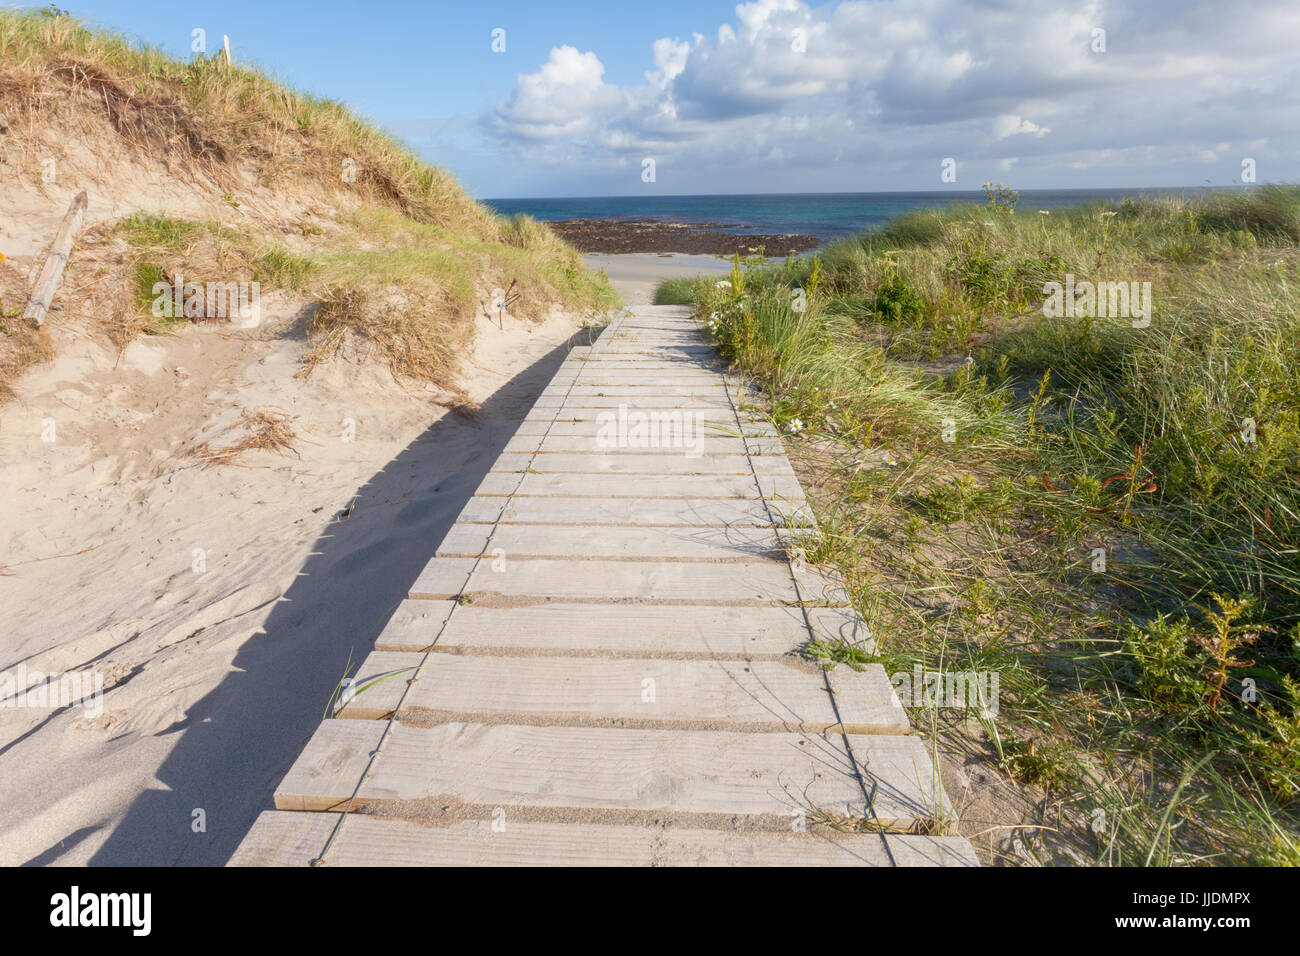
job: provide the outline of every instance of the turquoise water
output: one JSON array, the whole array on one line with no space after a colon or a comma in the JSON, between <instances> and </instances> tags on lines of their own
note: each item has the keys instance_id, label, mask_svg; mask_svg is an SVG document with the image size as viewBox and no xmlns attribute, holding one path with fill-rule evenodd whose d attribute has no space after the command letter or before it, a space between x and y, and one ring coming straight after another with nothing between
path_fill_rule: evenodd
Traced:
<instances>
[{"instance_id":1,"label":"turquoise water","mask_svg":"<svg viewBox=\"0 0 1300 956\"><path fill-rule=\"evenodd\" d=\"M933 208L961 202L985 203L983 191L925 192L597 197L482 200L503 215L525 213L540 220L587 219L659 219L677 222L713 223L726 232L794 233L814 235L828 241L871 229L910 209ZM1195 189L1135 189L1021 190L1018 209L1027 212L1071 206L1094 201L1120 201L1131 196L1200 191Z\"/></svg>"}]
</instances>

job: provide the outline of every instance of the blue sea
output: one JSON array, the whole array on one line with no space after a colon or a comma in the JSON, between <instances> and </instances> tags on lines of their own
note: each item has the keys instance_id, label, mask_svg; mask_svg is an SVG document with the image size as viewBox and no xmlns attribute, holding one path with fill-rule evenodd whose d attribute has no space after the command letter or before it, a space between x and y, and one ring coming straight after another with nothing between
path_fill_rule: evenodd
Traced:
<instances>
[{"instance_id":1,"label":"blue sea","mask_svg":"<svg viewBox=\"0 0 1300 956\"><path fill-rule=\"evenodd\" d=\"M544 221L572 219L630 219L715 224L719 231L743 234L750 232L813 235L831 241L871 229L910 209L940 207L956 203L986 203L983 191L948 191L936 192L835 193L593 197L482 200L485 204L504 215L527 214ZM1119 201L1132 196L1195 192L1199 189L1130 189L1103 189L1021 190L1017 208L1023 211L1067 207L1095 201Z\"/></svg>"}]
</instances>

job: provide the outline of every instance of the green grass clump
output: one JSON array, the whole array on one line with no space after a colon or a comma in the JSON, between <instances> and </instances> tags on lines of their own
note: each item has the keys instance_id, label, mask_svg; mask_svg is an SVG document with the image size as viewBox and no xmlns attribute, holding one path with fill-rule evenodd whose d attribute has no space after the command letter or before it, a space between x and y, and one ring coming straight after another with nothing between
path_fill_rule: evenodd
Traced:
<instances>
[{"instance_id":1,"label":"green grass clump","mask_svg":"<svg viewBox=\"0 0 1300 956\"><path fill-rule=\"evenodd\" d=\"M655 288L654 305L688 305L694 303L702 291L703 284L708 282L702 277L681 277L664 280Z\"/></svg>"}]
</instances>

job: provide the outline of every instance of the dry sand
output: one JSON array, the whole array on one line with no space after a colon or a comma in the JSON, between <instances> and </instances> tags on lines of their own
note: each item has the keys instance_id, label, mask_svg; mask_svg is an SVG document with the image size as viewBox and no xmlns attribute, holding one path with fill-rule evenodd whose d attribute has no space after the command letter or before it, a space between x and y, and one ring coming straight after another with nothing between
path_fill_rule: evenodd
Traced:
<instances>
[{"instance_id":1,"label":"dry sand","mask_svg":"<svg viewBox=\"0 0 1300 956\"><path fill-rule=\"evenodd\" d=\"M303 317L295 304L264 302L264 323L250 331L191 327L174 336L139 340L122 357L85 334L55 328L58 359L23 376L16 399L0 407L0 494L6 514L0 544L0 606L5 607L0 673L92 671L105 681L99 706L0 708L0 864L223 864L319 722L335 683L368 653L370 644L561 359L579 322L559 313L539 325L507 318L504 332L484 318L460 384L483 409L471 419L435 403L435 395L398 384L380 363L355 354L299 380ZM234 465L204 468L192 461L193 450L241 415L265 408L279 409L298 436L295 452L246 451Z\"/></svg>"},{"instance_id":2,"label":"dry sand","mask_svg":"<svg viewBox=\"0 0 1300 956\"><path fill-rule=\"evenodd\" d=\"M724 276L730 274L731 263L723 258L707 255L677 254L610 254L591 253L583 255L583 261L591 270L604 269L628 306L653 304L655 290L663 279L701 274Z\"/></svg>"}]
</instances>

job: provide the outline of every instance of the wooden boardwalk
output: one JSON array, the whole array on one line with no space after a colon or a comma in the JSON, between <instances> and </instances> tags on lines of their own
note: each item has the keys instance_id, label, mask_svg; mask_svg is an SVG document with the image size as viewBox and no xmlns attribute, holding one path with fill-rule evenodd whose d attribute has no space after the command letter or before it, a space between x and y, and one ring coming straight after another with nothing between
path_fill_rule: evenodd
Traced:
<instances>
[{"instance_id":1,"label":"wooden boardwalk","mask_svg":"<svg viewBox=\"0 0 1300 956\"><path fill-rule=\"evenodd\" d=\"M379 637L357 675L356 694L320 726L231 860L231 865L672 864L737 865L976 865L972 848L963 838L905 835L951 813L922 740L910 734L908 721L881 666L820 668L793 653L812 640L870 641L837 579L788 556L803 536L817 533L798 482L772 427L744 411L740 394L684 307L644 307L613 321L592 348L574 349L526 418ZM822 823L849 817L873 821L867 832L840 832Z\"/></svg>"}]
</instances>

